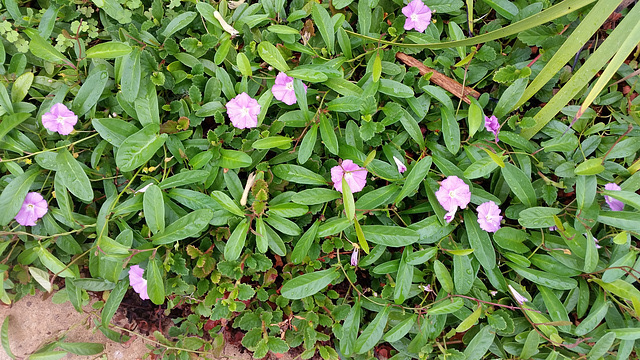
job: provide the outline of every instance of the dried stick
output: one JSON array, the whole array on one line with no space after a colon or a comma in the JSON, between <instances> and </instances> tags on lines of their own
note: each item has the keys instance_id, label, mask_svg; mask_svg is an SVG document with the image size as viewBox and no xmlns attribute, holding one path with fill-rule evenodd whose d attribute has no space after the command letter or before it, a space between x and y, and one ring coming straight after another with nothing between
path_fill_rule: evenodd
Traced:
<instances>
[{"instance_id":1,"label":"dried stick","mask_svg":"<svg viewBox=\"0 0 640 360\"><path fill-rule=\"evenodd\" d=\"M464 86L455 80L433 69L426 66L416 59L402 52L396 53L396 58L403 62L403 63L412 67L417 67L421 75L424 75L428 73L432 73L430 80L444 89L450 92L468 104L470 104L470 100L466 97L470 95L477 99L481 94L477 91L469 87Z\"/></svg>"}]
</instances>

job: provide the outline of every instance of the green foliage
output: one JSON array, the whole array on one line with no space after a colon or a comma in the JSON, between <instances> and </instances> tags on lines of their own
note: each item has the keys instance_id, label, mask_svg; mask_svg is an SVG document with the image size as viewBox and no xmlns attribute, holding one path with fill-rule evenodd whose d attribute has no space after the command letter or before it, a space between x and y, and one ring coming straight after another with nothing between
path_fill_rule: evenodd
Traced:
<instances>
[{"instance_id":1,"label":"green foliage","mask_svg":"<svg viewBox=\"0 0 640 360\"><path fill-rule=\"evenodd\" d=\"M90 291L109 293L96 325L109 339L125 340L110 324L127 291L135 284L127 275L132 264L143 268L150 303L184 311L167 334L153 333L158 349L151 350L167 359L217 355L224 347L224 323L245 333L241 343L258 359L298 348L302 359L375 358L465 359L502 358L633 358L637 353L640 292L637 288L640 196L640 146L637 56L639 5L616 9L622 0L491 0L477 1L425 0L434 17L424 33L404 29L403 1L345 0L328 2L267 0L244 2L115 1L30 3L28 7L6 0L0 30L0 247L1 301L8 304L38 289L51 291L60 284L52 276L65 278L63 293L78 311ZM31 355L31 359L100 354L102 345L57 340ZM43 118L57 102L66 105L79 119L67 136L44 128ZM43 195L49 211L32 226L21 226L16 217L30 191ZM442 198L442 180L455 176L470 189L469 203L453 210ZM488 232L486 222L496 215L479 215L479 206L490 201L500 208L499 230ZM236 128L234 105L238 95L250 97L253 108L238 111L252 120ZM491 114L498 118L500 132L494 135L483 126ZM11 357L7 318L0 333L4 350ZM453 95L462 84L481 94L472 98ZM280 71L290 77L286 85L274 84ZM401 51L417 60L410 66L402 61ZM345 170L348 159L360 170ZM432 69L421 75L417 63ZM281 93L296 97L292 105Z\"/></svg>"}]
</instances>

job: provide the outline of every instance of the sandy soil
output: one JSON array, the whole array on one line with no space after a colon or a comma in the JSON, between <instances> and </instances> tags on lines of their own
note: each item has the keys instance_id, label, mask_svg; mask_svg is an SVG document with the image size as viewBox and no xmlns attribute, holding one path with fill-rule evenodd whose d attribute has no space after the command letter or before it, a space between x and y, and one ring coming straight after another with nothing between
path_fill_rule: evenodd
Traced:
<instances>
[{"instance_id":1,"label":"sandy soil","mask_svg":"<svg viewBox=\"0 0 640 360\"><path fill-rule=\"evenodd\" d=\"M148 359L154 359L148 355L151 351L144 344L154 345L140 336L134 336L129 342L122 344L111 341L93 326L92 318L99 313L92 309L90 304L83 308L84 313L78 313L68 301L62 304L54 304L50 298L43 299L43 294L35 296L28 296L10 306L0 303L0 325L8 315L10 320L9 331L10 349L18 359L25 359L30 354L44 345L61 337L66 336L65 342L92 342L105 344L105 351L101 354L89 356L68 355L64 358L73 360L82 359L129 360ZM233 346L227 345L222 358L239 360L252 359L248 352L242 352ZM126 322L126 318L120 314L116 314L113 321L120 322ZM11 360L4 351L0 348L0 360Z\"/></svg>"}]
</instances>

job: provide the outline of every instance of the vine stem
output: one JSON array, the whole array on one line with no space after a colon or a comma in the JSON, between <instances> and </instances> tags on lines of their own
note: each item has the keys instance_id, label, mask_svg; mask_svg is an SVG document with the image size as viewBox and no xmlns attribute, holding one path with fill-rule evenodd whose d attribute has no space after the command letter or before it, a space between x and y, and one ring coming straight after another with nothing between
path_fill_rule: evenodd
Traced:
<instances>
[{"instance_id":1,"label":"vine stem","mask_svg":"<svg viewBox=\"0 0 640 360\"><path fill-rule=\"evenodd\" d=\"M96 132L95 134L89 136L66 145L60 146L50 149L40 151L32 153L31 154L15 158L3 160L4 159L0 159L0 162L11 162L20 160L28 158L36 155L42 153L44 153L73 146L79 143L99 135L100 134Z\"/></svg>"}]
</instances>

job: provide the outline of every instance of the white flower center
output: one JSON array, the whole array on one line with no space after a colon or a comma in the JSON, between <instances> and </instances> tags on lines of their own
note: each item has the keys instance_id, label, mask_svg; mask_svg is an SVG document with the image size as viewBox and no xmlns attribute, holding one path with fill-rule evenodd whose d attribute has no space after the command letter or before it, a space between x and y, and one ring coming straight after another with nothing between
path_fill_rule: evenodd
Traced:
<instances>
[{"instance_id":1,"label":"white flower center","mask_svg":"<svg viewBox=\"0 0 640 360\"><path fill-rule=\"evenodd\" d=\"M285 88L290 91L293 91L294 90L294 86L293 81L286 83Z\"/></svg>"},{"instance_id":2,"label":"white flower center","mask_svg":"<svg viewBox=\"0 0 640 360\"><path fill-rule=\"evenodd\" d=\"M350 172L346 172L344 175L345 180L347 180L348 181L353 179L353 174Z\"/></svg>"},{"instance_id":3,"label":"white flower center","mask_svg":"<svg viewBox=\"0 0 640 360\"><path fill-rule=\"evenodd\" d=\"M245 116L250 116L250 109L245 107L244 106L241 110L242 115Z\"/></svg>"},{"instance_id":4,"label":"white flower center","mask_svg":"<svg viewBox=\"0 0 640 360\"><path fill-rule=\"evenodd\" d=\"M456 190L453 190L449 192L449 196L453 199L456 199L457 195Z\"/></svg>"},{"instance_id":5,"label":"white flower center","mask_svg":"<svg viewBox=\"0 0 640 360\"><path fill-rule=\"evenodd\" d=\"M56 122L59 124L64 124L65 120L65 117L59 116L56 118Z\"/></svg>"},{"instance_id":6,"label":"white flower center","mask_svg":"<svg viewBox=\"0 0 640 360\"><path fill-rule=\"evenodd\" d=\"M27 205L28 210L32 210L36 207L32 204L28 204L30 205Z\"/></svg>"},{"instance_id":7,"label":"white flower center","mask_svg":"<svg viewBox=\"0 0 640 360\"><path fill-rule=\"evenodd\" d=\"M415 13L410 16L410 17L413 22L417 22L418 20L418 14L415 14Z\"/></svg>"},{"instance_id":8,"label":"white flower center","mask_svg":"<svg viewBox=\"0 0 640 360\"><path fill-rule=\"evenodd\" d=\"M493 216L491 214L487 214L485 217L488 223L489 221L489 223L493 222Z\"/></svg>"}]
</instances>

